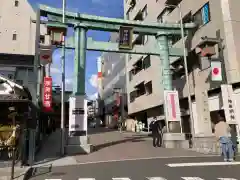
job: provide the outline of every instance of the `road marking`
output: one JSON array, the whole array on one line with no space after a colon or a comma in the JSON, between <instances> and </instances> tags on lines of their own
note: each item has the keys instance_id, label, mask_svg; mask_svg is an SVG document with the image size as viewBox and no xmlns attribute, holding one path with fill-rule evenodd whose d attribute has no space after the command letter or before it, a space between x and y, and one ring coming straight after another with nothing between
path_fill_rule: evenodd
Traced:
<instances>
[{"instance_id":1,"label":"road marking","mask_svg":"<svg viewBox=\"0 0 240 180\"><path fill-rule=\"evenodd\" d=\"M182 179L187 180L204 180L204 179L197 177L181 177Z\"/></svg>"},{"instance_id":2,"label":"road marking","mask_svg":"<svg viewBox=\"0 0 240 180\"><path fill-rule=\"evenodd\" d=\"M219 180L236 180L238 179L232 178L216 178Z\"/></svg>"},{"instance_id":3,"label":"road marking","mask_svg":"<svg viewBox=\"0 0 240 180\"><path fill-rule=\"evenodd\" d=\"M44 179L47 180L63 180L61 179Z\"/></svg>"},{"instance_id":4,"label":"road marking","mask_svg":"<svg viewBox=\"0 0 240 180\"><path fill-rule=\"evenodd\" d=\"M95 180L95 178L80 178L77 180Z\"/></svg>"},{"instance_id":5,"label":"road marking","mask_svg":"<svg viewBox=\"0 0 240 180\"><path fill-rule=\"evenodd\" d=\"M112 180L132 180L130 178L126 177L119 177L115 178L112 178Z\"/></svg>"},{"instance_id":6,"label":"road marking","mask_svg":"<svg viewBox=\"0 0 240 180\"><path fill-rule=\"evenodd\" d=\"M215 157L219 157L219 155L205 155L193 156L189 155L191 156L161 156L151 157L141 158L137 158L121 159L117 159L101 161L91 161L80 163L82 162L79 162L75 165L82 165L93 164L104 163L119 162L130 161L147 160L161 159L180 158L200 158ZM59 166L61 166L60 164ZM64 166L66 166L65 164Z\"/></svg>"},{"instance_id":7,"label":"road marking","mask_svg":"<svg viewBox=\"0 0 240 180\"><path fill-rule=\"evenodd\" d=\"M168 180L162 177L147 177L147 179L152 180Z\"/></svg>"},{"instance_id":8,"label":"road marking","mask_svg":"<svg viewBox=\"0 0 240 180\"><path fill-rule=\"evenodd\" d=\"M200 163L196 162L198 163L177 163L167 164L167 166L172 167L185 167L200 166L216 166L231 165L240 165L240 162L198 162Z\"/></svg>"}]
</instances>

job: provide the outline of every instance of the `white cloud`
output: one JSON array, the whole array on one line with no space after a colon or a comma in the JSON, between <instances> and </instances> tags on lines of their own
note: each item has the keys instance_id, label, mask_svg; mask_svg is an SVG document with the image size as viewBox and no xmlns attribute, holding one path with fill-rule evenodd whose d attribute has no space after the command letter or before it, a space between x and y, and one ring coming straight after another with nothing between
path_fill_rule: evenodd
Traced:
<instances>
[{"instance_id":1,"label":"white cloud","mask_svg":"<svg viewBox=\"0 0 240 180\"><path fill-rule=\"evenodd\" d=\"M92 74L89 80L89 82L92 86L96 88L98 85L98 79L96 74Z\"/></svg>"},{"instance_id":2,"label":"white cloud","mask_svg":"<svg viewBox=\"0 0 240 180\"><path fill-rule=\"evenodd\" d=\"M60 74L61 72L59 68L55 67L50 66L52 67L50 69L51 73L56 74Z\"/></svg>"},{"instance_id":3,"label":"white cloud","mask_svg":"<svg viewBox=\"0 0 240 180\"><path fill-rule=\"evenodd\" d=\"M65 81L66 90L68 90L72 91L73 89L73 79L70 78L66 78Z\"/></svg>"}]
</instances>

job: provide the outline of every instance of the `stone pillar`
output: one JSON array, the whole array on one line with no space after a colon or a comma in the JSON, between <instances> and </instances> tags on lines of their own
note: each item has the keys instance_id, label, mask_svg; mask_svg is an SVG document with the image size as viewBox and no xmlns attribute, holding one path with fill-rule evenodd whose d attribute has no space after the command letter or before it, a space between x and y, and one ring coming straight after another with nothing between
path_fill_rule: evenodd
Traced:
<instances>
[{"instance_id":1,"label":"stone pillar","mask_svg":"<svg viewBox=\"0 0 240 180\"><path fill-rule=\"evenodd\" d=\"M69 120L76 122L74 123L69 123L69 127L70 129L69 134L70 136L68 140L68 145L66 149L68 154L84 153L85 154L91 152L92 148L88 141L87 128L87 118L86 107L85 86L85 76L86 60L87 32L87 28L81 25L75 26L75 48L74 71L74 81L73 94L70 98L70 107L74 107L76 109L69 109L75 113L70 112ZM70 119L73 118L73 120Z\"/></svg>"},{"instance_id":2,"label":"stone pillar","mask_svg":"<svg viewBox=\"0 0 240 180\"><path fill-rule=\"evenodd\" d=\"M173 90L172 81L172 73L170 67L169 48L168 38L166 33L158 33L156 37L159 48L160 61L161 59L163 67L163 78L164 90L170 91ZM167 148L189 148L189 144L187 140L185 140L185 136L181 131L181 122L168 122L165 118L167 129L167 133L165 133L163 137L164 145Z\"/></svg>"}]
</instances>

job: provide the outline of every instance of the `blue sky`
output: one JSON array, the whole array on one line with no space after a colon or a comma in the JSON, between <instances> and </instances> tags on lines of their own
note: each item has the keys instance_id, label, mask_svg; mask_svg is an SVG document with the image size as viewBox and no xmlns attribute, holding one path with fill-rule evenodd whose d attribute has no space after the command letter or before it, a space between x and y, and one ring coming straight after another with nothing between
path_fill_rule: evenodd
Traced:
<instances>
[{"instance_id":1,"label":"blue sky","mask_svg":"<svg viewBox=\"0 0 240 180\"><path fill-rule=\"evenodd\" d=\"M120 18L123 17L123 0L66 0L67 9L68 11L77 12L94 15L100 16ZM86 74L86 92L89 97L92 97L96 92L96 80L97 66L96 62L97 58L102 54L99 52L87 51ZM72 90L72 85L74 61L74 52L67 50L66 53L66 86L67 90ZM51 72L55 83L60 85L61 77L60 73L61 67L60 59L61 55L61 51L56 50L53 55L53 63L51 68ZM54 7L58 8L62 8L62 0L27 0L36 8L38 4L45 4ZM88 34L89 37L93 37L94 40L101 41L109 41L109 33L105 32L93 31L89 31Z\"/></svg>"}]
</instances>

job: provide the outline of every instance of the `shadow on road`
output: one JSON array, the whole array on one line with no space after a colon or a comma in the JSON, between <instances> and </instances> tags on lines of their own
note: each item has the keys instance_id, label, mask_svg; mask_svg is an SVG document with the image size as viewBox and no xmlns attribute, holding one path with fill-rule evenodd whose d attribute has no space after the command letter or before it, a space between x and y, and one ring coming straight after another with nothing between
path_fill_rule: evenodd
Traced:
<instances>
[{"instance_id":1,"label":"shadow on road","mask_svg":"<svg viewBox=\"0 0 240 180\"><path fill-rule=\"evenodd\" d=\"M113 132L117 130L115 129L110 129L103 127L99 127L95 128L89 128L88 131L88 135L97 134L101 134L109 132Z\"/></svg>"},{"instance_id":2,"label":"shadow on road","mask_svg":"<svg viewBox=\"0 0 240 180\"><path fill-rule=\"evenodd\" d=\"M136 137L124 137L126 138L122 140L109 142L97 145L94 146L94 151L97 151L104 148L116 145L125 143L130 142L134 142L132 143L137 142L147 141L143 139L147 137L145 136L138 136Z\"/></svg>"}]
</instances>

